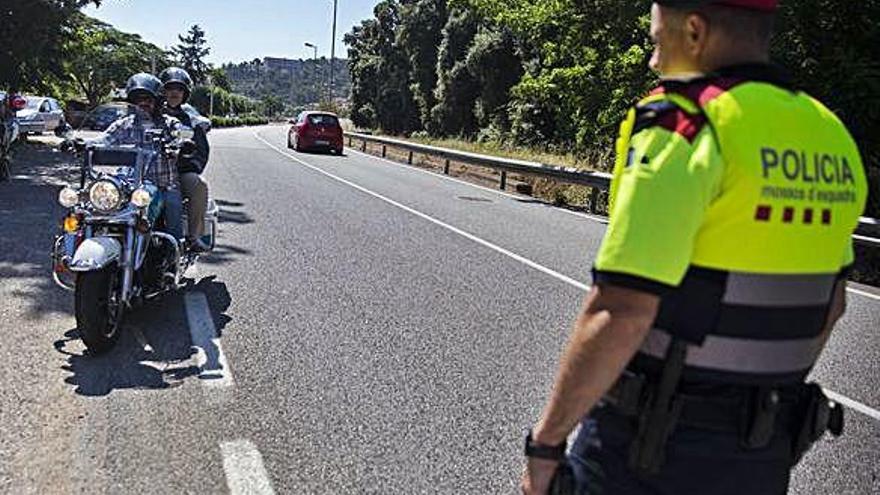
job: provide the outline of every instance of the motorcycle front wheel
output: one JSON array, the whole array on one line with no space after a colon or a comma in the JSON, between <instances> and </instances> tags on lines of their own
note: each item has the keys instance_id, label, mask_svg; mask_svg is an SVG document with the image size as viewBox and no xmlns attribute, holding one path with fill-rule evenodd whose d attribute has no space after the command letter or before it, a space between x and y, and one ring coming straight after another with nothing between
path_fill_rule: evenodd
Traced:
<instances>
[{"instance_id":1,"label":"motorcycle front wheel","mask_svg":"<svg viewBox=\"0 0 880 495\"><path fill-rule=\"evenodd\" d=\"M91 353L100 354L110 350L118 340L122 314L122 308L117 295L117 266L113 264L99 271L82 273L77 276L75 291L75 310L78 332L84 343Z\"/></svg>"}]
</instances>

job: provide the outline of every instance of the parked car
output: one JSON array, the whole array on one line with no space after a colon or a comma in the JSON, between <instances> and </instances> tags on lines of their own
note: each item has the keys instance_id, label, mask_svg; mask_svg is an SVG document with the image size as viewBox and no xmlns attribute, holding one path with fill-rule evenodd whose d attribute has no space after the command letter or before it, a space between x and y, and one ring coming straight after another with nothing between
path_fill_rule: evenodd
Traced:
<instances>
[{"instance_id":1,"label":"parked car","mask_svg":"<svg viewBox=\"0 0 880 495\"><path fill-rule=\"evenodd\" d=\"M86 102L74 99L65 100L65 106L64 116L65 120L72 128L77 129L81 128L83 120L88 114L90 107L88 102Z\"/></svg>"},{"instance_id":2,"label":"parked car","mask_svg":"<svg viewBox=\"0 0 880 495\"><path fill-rule=\"evenodd\" d=\"M82 122L81 128L100 131L104 131L115 121L127 115L128 111L128 106L123 102L118 104L108 104L100 106L86 115Z\"/></svg>"},{"instance_id":3,"label":"parked car","mask_svg":"<svg viewBox=\"0 0 880 495\"><path fill-rule=\"evenodd\" d=\"M65 126L63 112L61 107L57 100L48 97L28 96L25 108L17 112L17 119L20 126L20 130L22 134L37 134L55 131L57 128Z\"/></svg>"},{"instance_id":4,"label":"parked car","mask_svg":"<svg viewBox=\"0 0 880 495\"><path fill-rule=\"evenodd\" d=\"M288 132L288 147L297 151L312 149L328 150L340 155L343 153L343 131L338 118L335 114L317 111L306 111L299 114Z\"/></svg>"}]
</instances>

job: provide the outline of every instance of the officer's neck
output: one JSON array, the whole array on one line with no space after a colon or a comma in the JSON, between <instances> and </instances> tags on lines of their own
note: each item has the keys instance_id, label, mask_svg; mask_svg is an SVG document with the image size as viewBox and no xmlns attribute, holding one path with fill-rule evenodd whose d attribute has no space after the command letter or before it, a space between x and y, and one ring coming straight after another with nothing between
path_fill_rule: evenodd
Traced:
<instances>
[{"instance_id":1,"label":"officer's neck","mask_svg":"<svg viewBox=\"0 0 880 495\"><path fill-rule=\"evenodd\" d=\"M731 44L722 47L709 53L699 61L700 72L707 73L711 73L723 68L727 67L751 64L766 64L770 63L770 55L766 48L760 47L735 46Z\"/></svg>"}]
</instances>

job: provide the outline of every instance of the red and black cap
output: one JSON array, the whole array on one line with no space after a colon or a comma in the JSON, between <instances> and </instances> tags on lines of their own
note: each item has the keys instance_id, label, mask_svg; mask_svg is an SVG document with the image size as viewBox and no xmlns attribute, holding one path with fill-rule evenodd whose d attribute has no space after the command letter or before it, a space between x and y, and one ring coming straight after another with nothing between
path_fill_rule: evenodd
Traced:
<instances>
[{"instance_id":1,"label":"red and black cap","mask_svg":"<svg viewBox=\"0 0 880 495\"><path fill-rule=\"evenodd\" d=\"M778 6L779 0L655 0L655 3L663 6L675 8L692 8L710 4L721 5L746 9L770 12L776 11Z\"/></svg>"}]
</instances>

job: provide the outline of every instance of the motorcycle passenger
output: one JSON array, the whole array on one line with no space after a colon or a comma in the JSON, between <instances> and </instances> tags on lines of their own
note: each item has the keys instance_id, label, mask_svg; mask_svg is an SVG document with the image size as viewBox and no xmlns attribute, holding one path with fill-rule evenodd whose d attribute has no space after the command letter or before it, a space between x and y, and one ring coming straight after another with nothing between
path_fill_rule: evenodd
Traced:
<instances>
[{"instance_id":1,"label":"motorcycle passenger","mask_svg":"<svg viewBox=\"0 0 880 495\"><path fill-rule=\"evenodd\" d=\"M179 120L161 113L160 98L162 82L152 74L140 73L130 77L126 85L126 100L136 106L143 112L144 116L130 115L123 117L111 124L97 141L109 146L129 144L141 144L143 130L162 128L169 132L182 125ZM160 158L150 165L145 172L145 178L157 186L164 206L165 231L178 239L183 238L182 223L182 199L176 161Z\"/></svg>"},{"instance_id":2,"label":"motorcycle passenger","mask_svg":"<svg viewBox=\"0 0 880 495\"><path fill-rule=\"evenodd\" d=\"M205 130L200 126L193 125L192 119L182 106L188 102L193 84L192 79L186 70L178 67L170 67L162 72L159 77L162 83L162 89L166 104L162 112L177 119L185 125L193 128L196 149L193 154L180 157L177 164L183 196L189 201L187 246L195 252L204 252L211 248L201 240L204 233L204 218L208 204L208 184L200 175L206 167L210 150Z\"/></svg>"}]
</instances>

